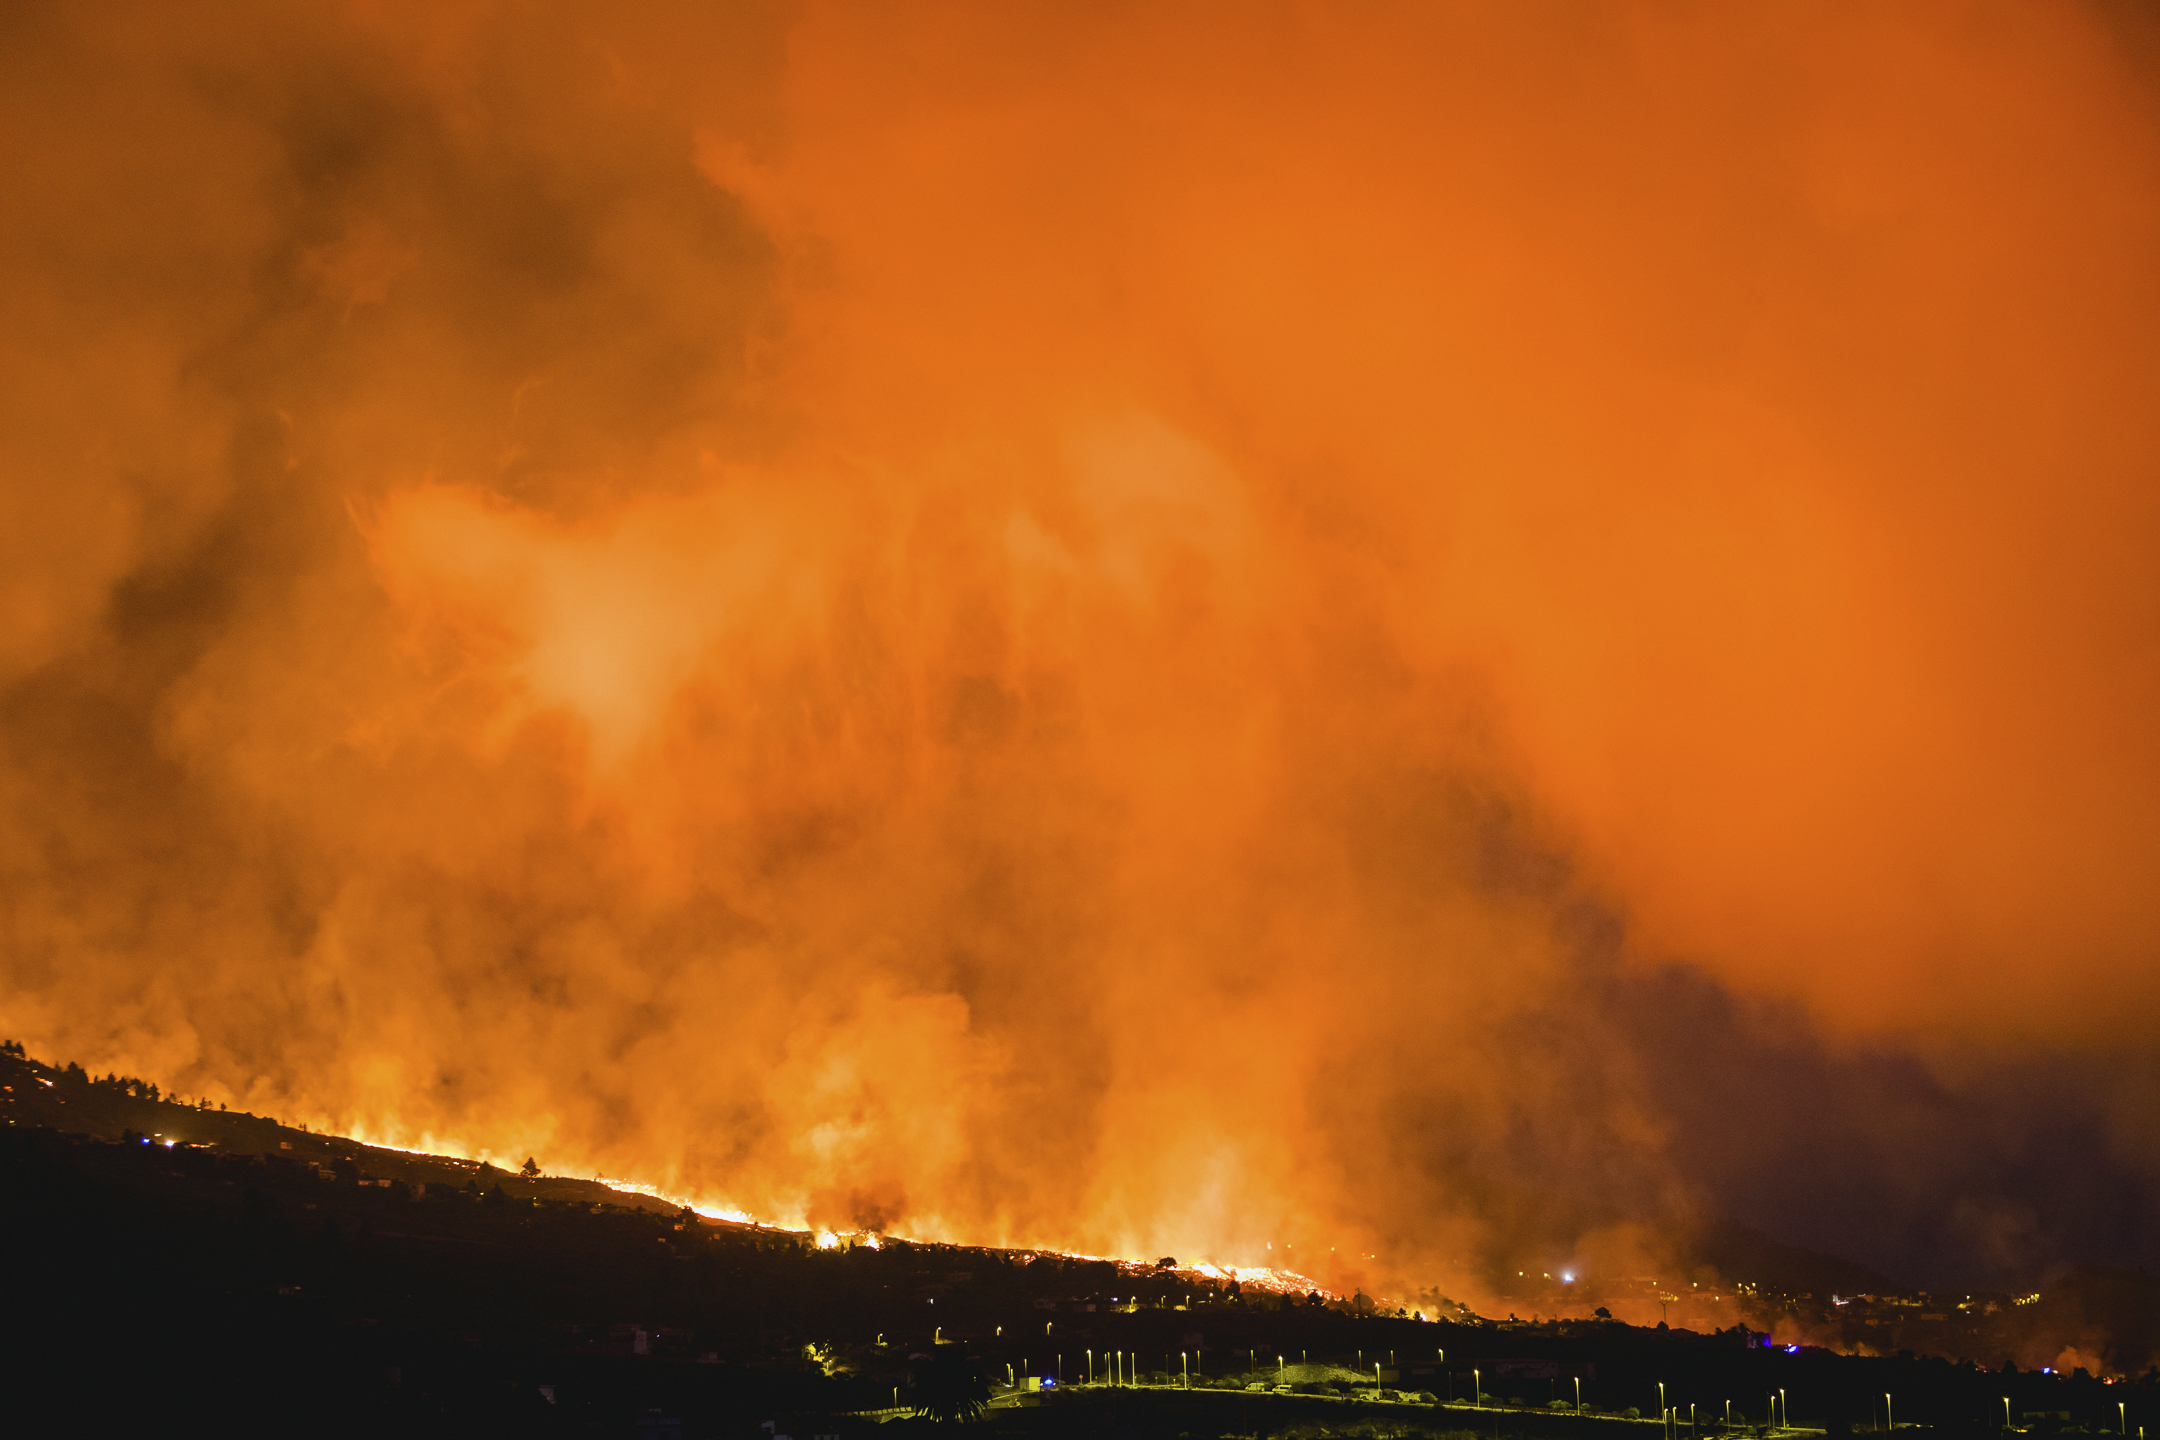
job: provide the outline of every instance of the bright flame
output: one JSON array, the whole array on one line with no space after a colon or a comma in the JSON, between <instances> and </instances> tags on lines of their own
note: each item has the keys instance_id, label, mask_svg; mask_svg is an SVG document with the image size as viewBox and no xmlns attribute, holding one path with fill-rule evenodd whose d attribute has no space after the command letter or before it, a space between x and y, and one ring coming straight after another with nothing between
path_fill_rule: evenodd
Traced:
<instances>
[{"instance_id":1,"label":"bright flame","mask_svg":"<svg viewBox=\"0 0 2160 1440\"><path fill-rule=\"evenodd\" d=\"M2121 1142L2061 1193L2118 1194L2160 1172L2147 1039L2160 1024L2160 670L2157 653L2160 142L2147 56L2089 7L1520 7L1129 7L564 7L534 27L489 4L375 1L200 15L193 6L54 7L34 46L0 47L1 141L17 165L0 225L0 407L0 1033L394 1148L548 1160L714 1216L845 1237L872 1233L1234 1263L1297 1253L1337 1293L1459 1293L1555 1252L1612 1275L1681 1263L1692 1216L1884 1153L1885 1233L1914 1232L2027 1145L2039 1092ZM1705 1085L1767 1053L1808 1060L1807 1102ZM1916 1056L1911 1093L1878 1106L1877 1050ZM1973 1118L1906 1147L1941 1092ZM1683 1022L1731 1052L1663 1042Z\"/></svg>"}]
</instances>

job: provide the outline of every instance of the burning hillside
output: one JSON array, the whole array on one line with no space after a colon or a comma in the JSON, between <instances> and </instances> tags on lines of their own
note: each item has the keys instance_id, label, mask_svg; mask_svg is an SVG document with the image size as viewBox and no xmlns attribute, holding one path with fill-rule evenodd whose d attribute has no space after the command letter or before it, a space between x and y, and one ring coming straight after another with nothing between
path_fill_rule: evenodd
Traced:
<instances>
[{"instance_id":1,"label":"burning hillside","mask_svg":"<svg viewBox=\"0 0 2160 1440\"><path fill-rule=\"evenodd\" d=\"M2160 885L2155 355L2160 136L2149 20L2108 4L1810 10L1601 6L657 6L632 15L542 3L10 7L0 22L0 596L0 1026L41 1052L381 1146L549 1165L797 1231L1153 1259L1507 1314L1516 1276L1698 1284L1706 1237L1729 1220L1938 1289L2023 1289L2073 1263L2160 1261Z\"/></svg>"}]
</instances>

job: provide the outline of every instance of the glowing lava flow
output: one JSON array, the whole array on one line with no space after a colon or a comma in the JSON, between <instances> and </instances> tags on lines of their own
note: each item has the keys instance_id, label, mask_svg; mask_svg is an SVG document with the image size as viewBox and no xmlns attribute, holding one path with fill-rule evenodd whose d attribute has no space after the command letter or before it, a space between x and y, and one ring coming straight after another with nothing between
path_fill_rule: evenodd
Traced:
<instances>
[{"instance_id":1,"label":"glowing lava flow","mask_svg":"<svg viewBox=\"0 0 2160 1440\"><path fill-rule=\"evenodd\" d=\"M648 1182L596 1173L587 1178L617 1191L644 1196L687 1209L704 1218L806 1237L821 1250L857 1244L877 1250L888 1237L918 1243L940 1243L896 1233L842 1232L764 1220L746 1210L686 1198ZM1329 1299L1342 1298L1310 1277L1278 1268L1223 1265L1206 1262L1174 1267L1173 1273L1193 1278L1231 1282L1270 1293L1300 1295L1316 1292ZM485 1164L493 1163L491 1151L440 1141L430 1134L421 1135L419 1146L396 1144L363 1125L347 1127L348 1137L372 1148ZM1095 1255L1041 1246L1025 1247L1030 1253L1115 1264L1124 1275L1159 1274L1165 1267L1133 1257Z\"/></svg>"}]
</instances>

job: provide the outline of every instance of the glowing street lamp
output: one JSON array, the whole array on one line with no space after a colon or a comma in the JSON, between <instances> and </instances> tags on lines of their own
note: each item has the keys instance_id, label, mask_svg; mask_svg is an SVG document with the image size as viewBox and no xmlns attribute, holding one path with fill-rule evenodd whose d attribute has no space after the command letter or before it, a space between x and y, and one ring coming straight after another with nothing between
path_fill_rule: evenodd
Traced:
<instances>
[{"instance_id":1,"label":"glowing street lamp","mask_svg":"<svg viewBox=\"0 0 2160 1440\"><path fill-rule=\"evenodd\" d=\"M1779 1401L1780 1423L1783 1428L1790 1428L1789 1409L1785 1390L1781 1388L1778 1392Z\"/></svg>"},{"instance_id":2,"label":"glowing street lamp","mask_svg":"<svg viewBox=\"0 0 2160 1440\"><path fill-rule=\"evenodd\" d=\"M1892 1399L1890 1392L1885 1392L1885 1409L1886 1425L1888 1429L1894 1432L1894 1413Z\"/></svg>"},{"instance_id":3,"label":"glowing street lamp","mask_svg":"<svg viewBox=\"0 0 2160 1440\"><path fill-rule=\"evenodd\" d=\"M1474 1367L1473 1372L1473 1405L1482 1406L1481 1372Z\"/></svg>"}]
</instances>

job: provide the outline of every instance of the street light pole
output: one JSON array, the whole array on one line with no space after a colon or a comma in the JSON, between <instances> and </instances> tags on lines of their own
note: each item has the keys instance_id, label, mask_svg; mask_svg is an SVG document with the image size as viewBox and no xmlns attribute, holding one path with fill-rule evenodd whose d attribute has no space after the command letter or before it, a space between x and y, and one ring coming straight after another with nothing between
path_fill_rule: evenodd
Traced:
<instances>
[{"instance_id":1,"label":"street light pole","mask_svg":"<svg viewBox=\"0 0 2160 1440\"><path fill-rule=\"evenodd\" d=\"M1887 1428L1893 1432L1895 1428L1894 1421L1894 1411L1891 1393L1885 1392L1885 1412Z\"/></svg>"}]
</instances>

